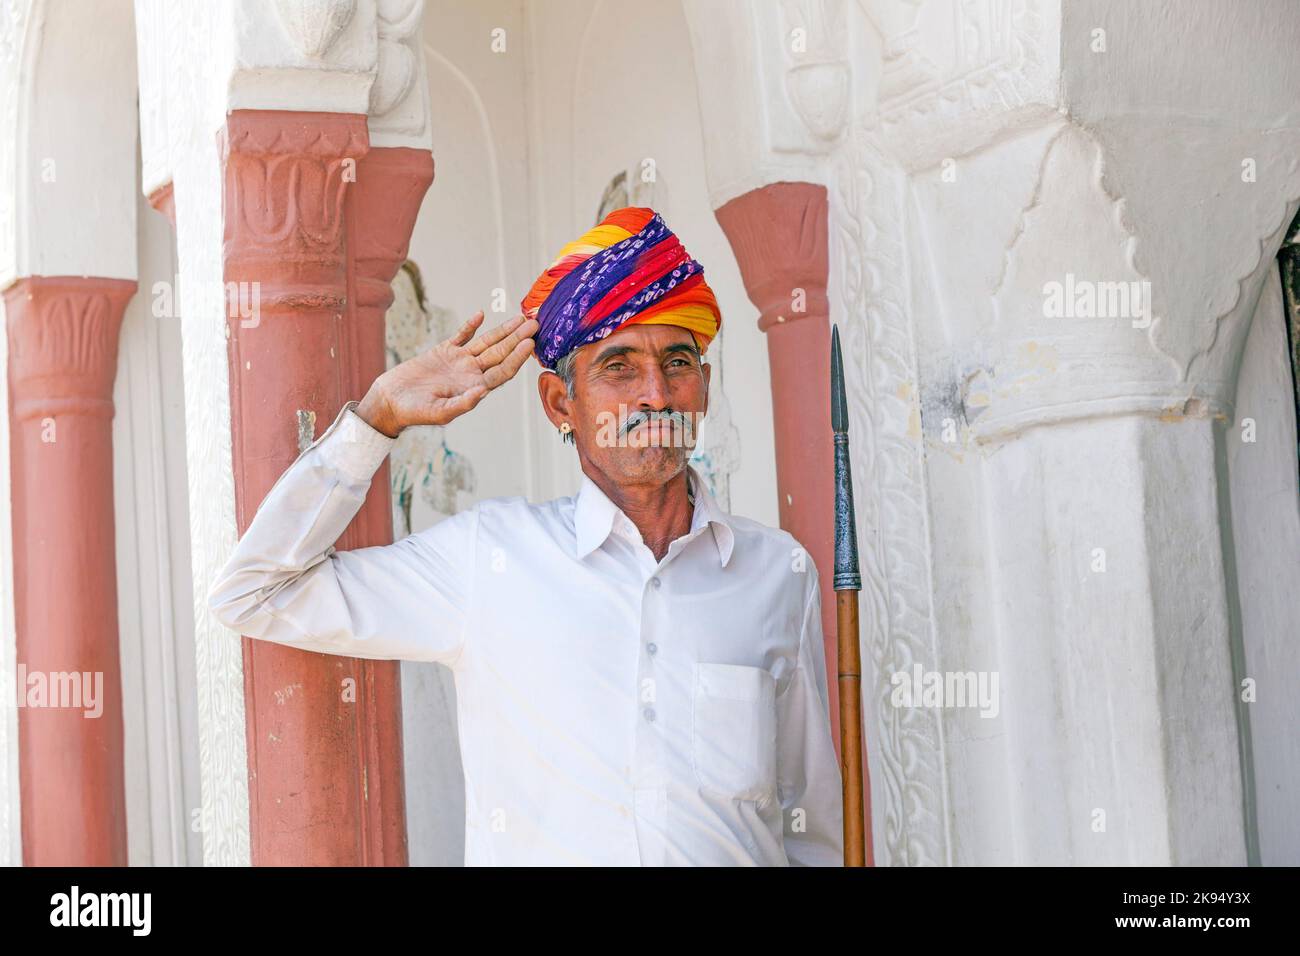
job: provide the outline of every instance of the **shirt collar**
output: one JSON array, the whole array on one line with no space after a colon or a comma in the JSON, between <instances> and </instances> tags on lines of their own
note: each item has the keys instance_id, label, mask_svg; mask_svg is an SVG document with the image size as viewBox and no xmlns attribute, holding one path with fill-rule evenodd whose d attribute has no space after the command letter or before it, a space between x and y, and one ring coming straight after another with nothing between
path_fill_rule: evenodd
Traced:
<instances>
[{"instance_id":1,"label":"shirt collar","mask_svg":"<svg viewBox=\"0 0 1300 956\"><path fill-rule=\"evenodd\" d=\"M632 522L584 472L581 485L574 499L575 553L580 560L600 547L614 530L616 521ZM706 524L710 525L722 567L726 567L734 548L734 530L727 514L717 503L699 472L688 463L687 470L695 499L691 528L691 534Z\"/></svg>"}]
</instances>

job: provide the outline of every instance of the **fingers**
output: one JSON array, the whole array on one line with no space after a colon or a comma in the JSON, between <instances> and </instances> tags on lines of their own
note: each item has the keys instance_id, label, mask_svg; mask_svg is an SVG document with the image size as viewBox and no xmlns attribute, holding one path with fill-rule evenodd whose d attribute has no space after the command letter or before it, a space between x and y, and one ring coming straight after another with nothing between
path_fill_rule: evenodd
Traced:
<instances>
[{"instance_id":1,"label":"fingers","mask_svg":"<svg viewBox=\"0 0 1300 956\"><path fill-rule=\"evenodd\" d=\"M475 329L480 325L484 317L484 313L480 310L470 317L452 337L449 341L455 345L460 346L470 341Z\"/></svg>"},{"instance_id":2,"label":"fingers","mask_svg":"<svg viewBox=\"0 0 1300 956\"><path fill-rule=\"evenodd\" d=\"M504 339L525 324L536 327L536 320L529 320L525 323L524 315L520 314L486 331L470 342L467 348L472 355L480 355ZM512 346L508 346L503 354L507 354ZM526 329L523 334L530 334Z\"/></svg>"},{"instance_id":3,"label":"fingers","mask_svg":"<svg viewBox=\"0 0 1300 956\"><path fill-rule=\"evenodd\" d=\"M451 398L440 399L426 406L411 424L428 425L446 425L473 409L490 390L486 386L479 384Z\"/></svg>"},{"instance_id":4,"label":"fingers","mask_svg":"<svg viewBox=\"0 0 1300 956\"><path fill-rule=\"evenodd\" d=\"M485 371L513 354L514 350L521 341L530 340L532 335L538 330L539 324L536 320L531 319L517 325L510 334L478 356L479 367Z\"/></svg>"},{"instance_id":5,"label":"fingers","mask_svg":"<svg viewBox=\"0 0 1300 956\"><path fill-rule=\"evenodd\" d=\"M484 379L493 390L515 376L533 351L535 342L532 338L525 338L518 342L502 362L487 369L484 373Z\"/></svg>"},{"instance_id":6,"label":"fingers","mask_svg":"<svg viewBox=\"0 0 1300 956\"><path fill-rule=\"evenodd\" d=\"M442 407L443 412L448 413L447 421L456 418L474 408L491 389L486 385L480 384L472 387L454 398L447 400Z\"/></svg>"},{"instance_id":7,"label":"fingers","mask_svg":"<svg viewBox=\"0 0 1300 956\"><path fill-rule=\"evenodd\" d=\"M491 391L512 378L527 360L533 349L533 340L529 338L520 341L504 361L490 368L483 376L482 380L454 397L439 401L427 420L432 424L445 424L459 417L474 408Z\"/></svg>"}]
</instances>

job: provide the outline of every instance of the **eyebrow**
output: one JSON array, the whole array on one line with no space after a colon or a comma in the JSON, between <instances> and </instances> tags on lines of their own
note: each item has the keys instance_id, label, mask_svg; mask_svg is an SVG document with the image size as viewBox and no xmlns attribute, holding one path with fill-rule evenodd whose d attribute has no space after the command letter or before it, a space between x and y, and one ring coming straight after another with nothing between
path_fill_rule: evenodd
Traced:
<instances>
[{"instance_id":1,"label":"eyebrow","mask_svg":"<svg viewBox=\"0 0 1300 956\"><path fill-rule=\"evenodd\" d=\"M599 353L593 360L592 365L598 365L614 357L631 353L637 353L642 351L632 346L610 346ZM665 347L662 351L666 354L685 352L699 359L700 355L698 348L692 343L678 342Z\"/></svg>"}]
</instances>

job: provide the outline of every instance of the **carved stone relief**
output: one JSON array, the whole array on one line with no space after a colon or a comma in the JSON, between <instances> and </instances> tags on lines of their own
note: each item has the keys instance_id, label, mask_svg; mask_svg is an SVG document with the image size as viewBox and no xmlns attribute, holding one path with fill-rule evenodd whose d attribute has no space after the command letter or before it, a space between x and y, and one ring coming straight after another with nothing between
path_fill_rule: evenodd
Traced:
<instances>
[{"instance_id":1,"label":"carved stone relief","mask_svg":"<svg viewBox=\"0 0 1300 956\"><path fill-rule=\"evenodd\" d=\"M323 58L351 21L356 12L357 0L275 0L275 10L287 37L301 55L313 59Z\"/></svg>"},{"instance_id":2,"label":"carved stone relief","mask_svg":"<svg viewBox=\"0 0 1300 956\"><path fill-rule=\"evenodd\" d=\"M370 91L369 122L372 144L384 146L431 146L430 110L420 30L424 9L424 0L377 0L378 57L375 79Z\"/></svg>"},{"instance_id":3,"label":"carved stone relief","mask_svg":"<svg viewBox=\"0 0 1300 956\"><path fill-rule=\"evenodd\" d=\"M878 120L890 153L912 169L979 147L1007 124L1007 112L1033 106L1045 116L1055 111L1055 38L1060 7L1049 0L964 0L934 4L919 0L857 0L884 38L885 48L878 107L873 120ZM923 11L929 14L924 39L917 20Z\"/></svg>"},{"instance_id":4,"label":"carved stone relief","mask_svg":"<svg viewBox=\"0 0 1300 956\"><path fill-rule=\"evenodd\" d=\"M831 198L832 300L841 316L860 318L845 325L846 382L853 425L851 445L863 582L860 603L865 658L870 661L875 682L864 681L869 732L868 741L875 814L883 818L884 841L874 844L876 863L884 865L937 865L951 863L943 725L933 710L891 706L889 674L911 671L915 663L930 671L941 668L928 584L930 561L927 496L916 390L917 374L903 231L905 175L883 152L869 131L855 125L834 161Z\"/></svg>"}]
</instances>

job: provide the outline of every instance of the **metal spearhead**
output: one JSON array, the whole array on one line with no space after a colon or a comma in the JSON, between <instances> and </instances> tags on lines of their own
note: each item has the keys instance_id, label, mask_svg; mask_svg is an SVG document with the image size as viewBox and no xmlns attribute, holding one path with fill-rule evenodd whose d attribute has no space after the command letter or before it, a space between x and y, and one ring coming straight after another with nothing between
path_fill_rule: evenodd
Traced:
<instances>
[{"instance_id":1,"label":"metal spearhead","mask_svg":"<svg viewBox=\"0 0 1300 956\"><path fill-rule=\"evenodd\" d=\"M849 455L847 404L844 385L842 358L837 325L832 324L831 413L834 446L835 484L835 564L833 582L833 590L861 590L861 584L855 526L854 504Z\"/></svg>"}]
</instances>

